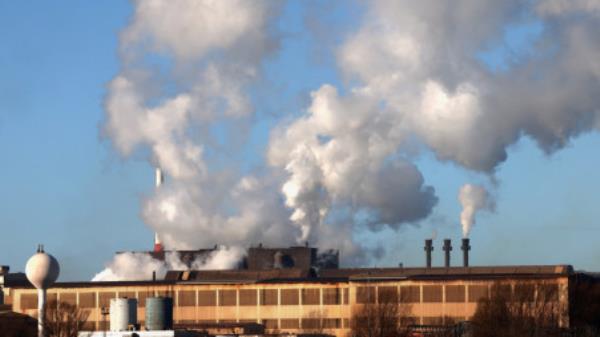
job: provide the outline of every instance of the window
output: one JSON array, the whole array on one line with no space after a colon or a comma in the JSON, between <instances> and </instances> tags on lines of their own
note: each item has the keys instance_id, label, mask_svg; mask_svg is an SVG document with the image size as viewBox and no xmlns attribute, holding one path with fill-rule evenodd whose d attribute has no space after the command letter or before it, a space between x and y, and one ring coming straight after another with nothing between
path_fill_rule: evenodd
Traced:
<instances>
[{"instance_id":1,"label":"window","mask_svg":"<svg viewBox=\"0 0 600 337\"><path fill-rule=\"evenodd\" d=\"M109 307L110 305L110 300L116 297L116 293L114 292L100 292L99 295L99 307Z\"/></svg>"},{"instance_id":2,"label":"window","mask_svg":"<svg viewBox=\"0 0 600 337\"><path fill-rule=\"evenodd\" d=\"M519 284L519 283L515 285L514 300L520 302L532 302L534 301L535 291L535 286L532 284Z\"/></svg>"},{"instance_id":3,"label":"window","mask_svg":"<svg viewBox=\"0 0 600 337\"><path fill-rule=\"evenodd\" d=\"M94 292L81 292L83 293L79 293L79 306L82 308L95 308L96 306L96 293ZM63 295L61 293L61 299Z\"/></svg>"},{"instance_id":4,"label":"window","mask_svg":"<svg viewBox=\"0 0 600 337\"><path fill-rule=\"evenodd\" d=\"M302 304L305 305L320 305L320 289L316 289L312 288L314 289L302 289Z\"/></svg>"},{"instance_id":5,"label":"window","mask_svg":"<svg viewBox=\"0 0 600 337\"><path fill-rule=\"evenodd\" d=\"M465 302L465 286L463 285L447 285L445 289L446 293L446 302L454 303L458 303Z\"/></svg>"},{"instance_id":6,"label":"window","mask_svg":"<svg viewBox=\"0 0 600 337\"><path fill-rule=\"evenodd\" d=\"M558 301L559 299L559 285L557 284L542 284L538 286L538 300L542 301L542 303L545 301Z\"/></svg>"},{"instance_id":7,"label":"window","mask_svg":"<svg viewBox=\"0 0 600 337\"><path fill-rule=\"evenodd\" d=\"M299 329L299 320L297 319L281 319L281 329Z\"/></svg>"},{"instance_id":8,"label":"window","mask_svg":"<svg viewBox=\"0 0 600 337\"><path fill-rule=\"evenodd\" d=\"M75 305L77 304L76 297L77 294L75 293L61 293L60 296L60 302L66 303L71 305Z\"/></svg>"},{"instance_id":9,"label":"window","mask_svg":"<svg viewBox=\"0 0 600 337\"><path fill-rule=\"evenodd\" d=\"M363 304L368 303L375 303L375 287L357 287L356 289L357 303Z\"/></svg>"},{"instance_id":10,"label":"window","mask_svg":"<svg viewBox=\"0 0 600 337\"><path fill-rule=\"evenodd\" d=\"M256 306L257 304L257 290L253 289L243 289L239 291L239 296L240 306Z\"/></svg>"},{"instance_id":11,"label":"window","mask_svg":"<svg viewBox=\"0 0 600 337\"><path fill-rule=\"evenodd\" d=\"M323 290L322 288L323 296L323 304L326 305L335 305L340 304L341 300L341 289L337 288L324 288Z\"/></svg>"},{"instance_id":12,"label":"window","mask_svg":"<svg viewBox=\"0 0 600 337\"><path fill-rule=\"evenodd\" d=\"M282 289L281 292L281 305L298 305L299 303L299 290L297 289Z\"/></svg>"},{"instance_id":13,"label":"window","mask_svg":"<svg viewBox=\"0 0 600 337\"><path fill-rule=\"evenodd\" d=\"M405 286L401 287L401 302L406 303L419 303L420 301L420 287L418 286Z\"/></svg>"},{"instance_id":14,"label":"window","mask_svg":"<svg viewBox=\"0 0 600 337\"><path fill-rule=\"evenodd\" d=\"M396 303L398 302L398 298L397 287L393 286L381 286L379 287L378 288L378 302L381 303Z\"/></svg>"},{"instance_id":15,"label":"window","mask_svg":"<svg viewBox=\"0 0 600 337\"><path fill-rule=\"evenodd\" d=\"M436 302L442 302L442 286L432 285L425 285L427 286L423 286L423 302L429 303Z\"/></svg>"},{"instance_id":16,"label":"window","mask_svg":"<svg viewBox=\"0 0 600 337\"><path fill-rule=\"evenodd\" d=\"M37 294L22 294L21 297L21 309L37 309Z\"/></svg>"},{"instance_id":17,"label":"window","mask_svg":"<svg viewBox=\"0 0 600 337\"><path fill-rule=\"evenodd\" d=\"M219 306L236 306L237 304L237 291L235 290L219 290L218 295L219 293Z\"/></svg>"},{"instance_id":18,"label":"window","mask_svg":"<svg viewBox=\"0 0 600 337\"><path fill-rule=\"evenodd\" d=\"M471 302L479 302L479 300L488 298L488 286L486 285L471 285L469 286L468 287L468 301Z\"/></svg>"},{"instance_id":19,"label":"window","mask_svg":"<svg viewBox=\"0 0 600 337\"><path fill-rule=\"evenodd\" d=\"M153 292L145 291L140 291L138 294L138 307L143 308L141 307L145 307L146 298L155 296Z\"/></svg>"},{"instance_id":20,"label":"window","mask_svg":"<svg viewBox=\"0 0 600 337\"><path fill-rule=\"evenodd\" d=\"M320 329L321 327L321 323L320 319L316 318L303 318L301 321L302 325L302 329Z\"/></svg>"},{"instance_id":21,"label":"window","mask_svg":"<svg viewBox=\"0 0 600 337\"><path fill-rule=\"evenodd\" d=\"M349 288L343 288L343 293L342 291L343 297L343 304L347 305L349 302Z\"/></svg>"},{"instance_id":22,"label":"window","mask_svg":"<svg viewBox=\"0 0 600 337\"><path fill-rule=\"evenodd\" d=\"M198 306L216 306L216 291L212 290L202 290L198 291Z\"/></svg>"},{"instance_id":23,"label":"window","mask_svg":"<svg viewBox=\"0 0 600 337\"><path fill-rule=\"evenodd\" d=\"M266 329L278 329L278 320L276 319L263 319L262 322Z\"/></svg>"},{"instance_id":24,"label":"window","mask_svg":"<svg viewBox=\"0 0 600 337\"><path fill-rule=\"evenodd\" d=\"M196 306L196 292L194 291L179 291L178 294L178 306L183 307L191 307Z\"/></svg>"},{"instance_id":25,"label":"window","mask_svg":"<svg viewBox=\"0 0 600 337\"><path fill-rule=\"evenodd\" d=\"M278 290L276 289L261 289L260 292L261 305L278 305Z\"/></svg>"},{"instance_id":26,"label":"window","mask_svg":"<svg viewBox=\"0 0 600 337\"><path fill-rule=\"evenodd\" d=\"M341 328L341 319L323 319L322 323L322 327L328 329L336 329Z\"/></svg>"}]
</instances>

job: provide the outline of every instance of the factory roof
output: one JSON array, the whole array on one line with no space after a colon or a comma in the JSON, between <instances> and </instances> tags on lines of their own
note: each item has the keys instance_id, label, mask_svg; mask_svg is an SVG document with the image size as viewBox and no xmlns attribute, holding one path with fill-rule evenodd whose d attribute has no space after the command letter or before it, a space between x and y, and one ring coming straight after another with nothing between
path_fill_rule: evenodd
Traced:
<instances>
[{"instance_id":1,"label":"factory roof","mask_svg":"<svg viewBox=\"0 0 600 337\"><path fill-rule=\"evenodd\" d=\"M564 277L576 274L571 265L545 265L543 266L498 266L413 268L365 268L323 269L319 270L294 268L284 269L256 270L207 270L185 271L169 271L166 275L164 280L150 281L68 282L59 282L52 286L56 288L85 287L140 286L149 285L200 284L233 284L256 283L287 283L302 282L306 283L341 282L374 282L390 280L435 280L472 279L540 278ZM28 288L32 286L21 278L11 280L7 278L5 287L22 288Z\"/></svg>"},{"instance_id":2,"label":"factory roof","mask_svg":"<svg viewBox=\"0 0 600 337\"><path fill-rule=\"evenodd\" d=\"M474 278L523 277L531 277L566 276L573 273L573 268L568 265L536 265L532 266L488 266L466 267L437 267L427 268L423 267L413 268L362 268L321 270L319 274L321 277L338 278L347 278L351 281L397 278L400 279L425 279Z\"/></svg>"}]
</instances>

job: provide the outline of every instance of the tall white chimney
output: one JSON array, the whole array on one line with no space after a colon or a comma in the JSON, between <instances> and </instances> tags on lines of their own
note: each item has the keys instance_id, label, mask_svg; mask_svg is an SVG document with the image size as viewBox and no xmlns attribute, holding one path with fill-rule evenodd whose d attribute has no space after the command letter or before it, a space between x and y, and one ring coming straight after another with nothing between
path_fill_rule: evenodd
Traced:
<instances>
[{"instance_id":1,"label":"tall white chimney","mask_svg":"<svg viewBox=\"0 0 600 337\"><path fill-rule=\"evenodd\" d=\"M161 169L157 167L155 170L155 183L156 189L160 188L160 187L164 181L164 177ZM163 247L159 237L158 233L155 233L154 242L154 250L155 252L159 252L163 251Z\"/></svg>"}]
</instances>

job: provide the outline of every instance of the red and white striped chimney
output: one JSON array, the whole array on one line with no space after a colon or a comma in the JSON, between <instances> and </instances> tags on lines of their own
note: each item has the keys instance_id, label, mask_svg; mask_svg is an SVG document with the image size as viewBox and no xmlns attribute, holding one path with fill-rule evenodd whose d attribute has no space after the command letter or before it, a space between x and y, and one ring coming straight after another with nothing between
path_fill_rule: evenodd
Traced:
<instances>
[{"instance_id":1,"label":"red and white striped chimney","mask_svg":"<svg viewBox=\"0 0 600 337\"><path fill-rule=\"evenodd\" d=\"M164 180L164 177L160 168L157 167L155 170L155 183L156 189L160 188ZM161 252L163 251L163 247L159 237L158 233L155 233L154 242L154 251L157 252Z\"/></svg>"}]
</instances>

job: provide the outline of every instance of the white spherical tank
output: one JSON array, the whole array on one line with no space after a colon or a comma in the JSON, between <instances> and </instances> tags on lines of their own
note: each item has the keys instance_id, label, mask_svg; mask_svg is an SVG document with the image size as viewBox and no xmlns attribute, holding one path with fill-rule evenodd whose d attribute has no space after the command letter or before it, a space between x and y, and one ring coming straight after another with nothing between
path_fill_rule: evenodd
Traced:
<instances>
[{"instance_id":1,"label":"white spherical tank","mask_svg":"<svg viewBox=\"0 0 600 337\"><path fill-rule=\"evenodd\" d=\"M26 275L28 279L32 284L32 285L38 289L46 289L52 285L57 279L59 275L60 269L58 262L53 256L44 252L43 247L40 245L36 254L29 259L26 265Z\"/></svg>"},{"instance_id":2,"label":"white spherical tank","mask_svg":"<svg viewBox=\"0 0 600 337\"><path fill-rule=\"evenodd\" d=\"M135 325L137 322L137 299L119 298L115 298L110 300L110 331L127 331L130 325Z\"/></svg>"},{"instance_id":3,"label":"white spherical tank","mask_svg":"<svg viewBox=\"0 0 600 337\"><path fill-rule=\"evenodd\" d=\"M29 259L26 265L26 274L27 278L38 291L38 337L44 337L45 335L44 327L46 296L46 289L54 284L59 275L60 269L58 262L54 257L44 252L43 246L39 244L37 253Z\"/></svg>"}]
</instances>

